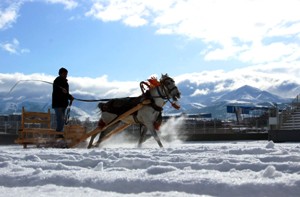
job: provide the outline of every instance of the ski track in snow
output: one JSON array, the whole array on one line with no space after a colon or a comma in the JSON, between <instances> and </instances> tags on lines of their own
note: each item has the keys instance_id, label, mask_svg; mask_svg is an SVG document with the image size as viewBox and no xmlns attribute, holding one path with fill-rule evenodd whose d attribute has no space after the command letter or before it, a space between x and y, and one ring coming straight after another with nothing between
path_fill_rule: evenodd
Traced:
<instances>
[{"instance_id":1,"label":"ski track in snow","mask_svg":"<svg viewBox=\"0 0 300 197\"><path fill-rule=\"evenodd\" d=\"M154 141L147 142L144 147L139 149L132 144L123 144L108 146L96 149L77 148L73 149L42 149L32 148L24 149L19 145L0 146L0 196L49 196L53 195L60 196L95 196L99 195L112 196L197 196L201 195L210 196L299 196L300 192L300 145L296 143L276 143L265 141L211 142L183 143L178 142L165 144L165 148L159 149Z\"/></svg>"}]
</instances>

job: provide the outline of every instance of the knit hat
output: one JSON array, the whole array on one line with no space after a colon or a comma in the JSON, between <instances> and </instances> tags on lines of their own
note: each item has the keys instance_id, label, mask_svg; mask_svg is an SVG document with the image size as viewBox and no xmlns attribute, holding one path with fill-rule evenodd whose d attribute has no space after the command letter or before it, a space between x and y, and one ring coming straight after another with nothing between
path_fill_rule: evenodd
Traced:
<instances>
[{"instance_id":1,"label":"knit hat","mask_svg":"<svg viewBox=\"0 0 300 197\"><path fill-rule=\"evenodd\" d=\"M67 69L62 67L63 68L60 68L58 73L60 76L63 72L64 73L69 71Z\"/></svg>"}]
</instances>

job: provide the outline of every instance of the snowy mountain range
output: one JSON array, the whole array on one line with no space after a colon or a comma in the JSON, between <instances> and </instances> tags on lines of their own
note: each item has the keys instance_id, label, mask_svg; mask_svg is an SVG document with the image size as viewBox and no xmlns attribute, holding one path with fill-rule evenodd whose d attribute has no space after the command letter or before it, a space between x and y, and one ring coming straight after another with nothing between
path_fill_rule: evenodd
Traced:
<instances>
[{"instance_id":1,"label":"snowy mountain range","mask_svg":"<svg viewBox=\"0 0 300 197\"><path fill-rule=\"evenodd\" d=\"M172 108L169 104L165 105L164 110L164 114L177 113L197 114L202 113L211 113L213 118L219 118L223 119L226 114L226 105L240 105L251 106L255 105L272 106L276 103L289 103L294 98L284 98L266 91L261 90L248 85L243 86L237 89L229 91L228 90L212 91L216 84L209 83L198 85L187 80L177 84L182 96L180 100L181 109L178 111ZM35 87L31 87L24 91L15 93L13 97L6 98L2 95L0 102L0 114L5 114L20 113L23 105L28 111L46 111L49 107L51 110L51 94L42 96L37 94L38 93L32 94L29 89L35 90ZM99 116L99 111L97 108L97 102L85 102L73 101L71 116L80 118L81 119L89 118L92 120L96 120ZM93 96L85 94L76 93L72 95L76 98L93 99L98 99ZM290 84L288 89L286 86L286 92L296 87Z\"/></svg>"},{"instance_id":2,"label":"snowy mountain range","mask_svg":"<svg viewBox=\"0 0 300 197\"><path fill-rule=\"evenodd\" d=\"M247 106L252 107L256 106L273 107L275 103L278 105L283 105L287 104L291 102L293 98L283 98L279 96L253 87L248 85L243 86L237 89L230 91L226 91L214 92L210 94L203 95L191 96L187 95L188 91L187 89L183 87L183 84L180 84L179 88L186 91L182 98L182 107L181 111L185 113L192 114L207 113L211 113L213 118L225 119L226 114L226 110L227 106Z\"/></svg>"}]
</instances>

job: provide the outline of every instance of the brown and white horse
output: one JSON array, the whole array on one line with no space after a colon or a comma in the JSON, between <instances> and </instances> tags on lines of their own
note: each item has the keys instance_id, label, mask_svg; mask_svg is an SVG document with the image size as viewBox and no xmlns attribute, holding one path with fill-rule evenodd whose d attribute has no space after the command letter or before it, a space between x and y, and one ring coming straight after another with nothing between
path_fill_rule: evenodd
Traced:
<instances>
[{"instance_id":1,"label":"brown and white horse","mask_svg":"<svg viewBox=\"0 0 300 197\"><path fill-rule=\"evenodd\" d=\"M139 148L144 141L146 133L149 130L154 138L157 142L160 147L164 147L163 146L160 139L157 133L158 126L161 122L161 115L163 107L166 102L170 102L174 108L178 109L180 108L176 103L180 96L180 92L175 84L174 80L166 74L162 75L159 81L153 77L146 82L141 82L141 88L143 93L140 97L120 99L113 99L106 103L99 103L99 107L102 113L99 122L99 127L104 127L109 124L113 121L121 114L126 111L125 106L129 104L128 110L144 100L150 100L151 102L142 106L141 108L132 114L119 121L128 125L137 124L143 125L143 127L140 138L138 144ZM102 140L111 130L110 126L108 128L101 132L100 136L96 144L97 147ZM91 139L88 148L92 148L93 141L96 135L91 137ZM145 91L145 85L148 89ZM117 108L113 107L117 105Z\"/></svg>"}]
</instances>

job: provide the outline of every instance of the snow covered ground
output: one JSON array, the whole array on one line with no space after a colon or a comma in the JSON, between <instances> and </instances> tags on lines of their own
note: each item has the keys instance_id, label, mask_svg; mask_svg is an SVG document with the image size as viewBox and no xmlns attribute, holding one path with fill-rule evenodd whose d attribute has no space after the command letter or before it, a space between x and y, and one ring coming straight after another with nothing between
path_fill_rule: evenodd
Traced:
<instances>
[{"instance_id":1,"label":"snow covered ground","mask_svg":"<svg viewBox=\"0 0 300 197\"><path fill-rule=\"evenodd\" d=\"M276 143L265 141L212 142L185 143L178 141L168 143L164 141L165 148L160 149L154 140L148 140L141 149L137 148L135 144L110 143L101 148L93 149L77 148L71 149L33 148L23 149L20 145L0 146L0 196L23 196L27 197L38 196L62 196L66 197L89 196L162 196L169 197L200 196L279 196L300 196L300 143Z\"/></svg>"}]
</instances>

